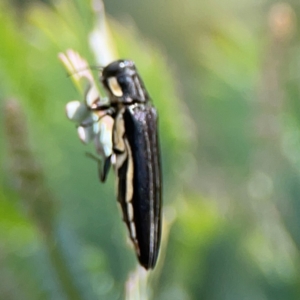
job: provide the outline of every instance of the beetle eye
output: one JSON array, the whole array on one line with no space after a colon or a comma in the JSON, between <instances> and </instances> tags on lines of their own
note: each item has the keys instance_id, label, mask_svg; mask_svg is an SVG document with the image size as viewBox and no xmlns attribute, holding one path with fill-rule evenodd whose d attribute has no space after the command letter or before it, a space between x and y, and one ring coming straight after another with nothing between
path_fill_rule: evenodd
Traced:
<instances>
[{"instance_id":1,"label":"beetle eye","mask_svg":"<svg viewBox=\"0 0 300 300\"><path fill-rule=\"evenodd\" d=\"M110 89L110 90L114 96L119 97L123 96L123 92L122 89L119 84L116 77L110 77L109 79L108 77L107 83L108 81L108 85Z\"/></svg>"}]
</instances>

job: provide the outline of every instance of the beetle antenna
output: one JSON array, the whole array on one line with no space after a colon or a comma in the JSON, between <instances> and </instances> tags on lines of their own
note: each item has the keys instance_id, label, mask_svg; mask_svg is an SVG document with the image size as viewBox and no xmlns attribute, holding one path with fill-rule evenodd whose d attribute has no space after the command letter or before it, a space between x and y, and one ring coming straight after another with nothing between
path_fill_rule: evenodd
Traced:
<instances>
[{"instance_id":1,"label":"beetle antenna","mask_svg":"<svg viewBox=\"0 0 300 300\"><path fill-rule=\"evenodd\" d=\"M105 68L101 66L91 65L92 66L88 66L80 69L76 69L74 72L70 73L69 72L67 76L70 77L78 73L89 69L92 70L102 71Z\"/></svg>"}]
</instances>

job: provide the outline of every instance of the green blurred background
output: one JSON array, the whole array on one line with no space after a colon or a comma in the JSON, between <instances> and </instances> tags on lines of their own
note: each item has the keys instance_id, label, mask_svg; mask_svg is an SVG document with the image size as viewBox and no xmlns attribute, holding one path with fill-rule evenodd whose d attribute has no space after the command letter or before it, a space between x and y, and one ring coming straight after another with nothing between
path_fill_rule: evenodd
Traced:
<instances>
[{"instance_id":1,"label":"green blurred background","mask_svg":"<svg viewBox=\"0 0 300 300\"><path fill-rule=\"evenodd\" d=\"M158 1L108 0L103 2L106 10L108 39L99 42L100 62L102 49L109 45L108 54L117 58L129 58L135 61L160 115L160 133L163 160L165 221L162 248L158 266L150 276L145 293L152 299L190 300L194 299L217 300L300 300L300 39L297 20L300 15L300 1L278 2L267 0ZM0 0L0 163L0 299L125 299L125 283L136 266L136 258L128 242L127 233L116 204L113 172L105 185L99 183L96 164L83 154L94 149L79 143L75 126L65 118L64 107L69 100L82 99L56 56L72 47L93 65L97 60L89 44L90 32L104 23L100 1L72 0L48 1Z\"/></svg>"}]
</instances>

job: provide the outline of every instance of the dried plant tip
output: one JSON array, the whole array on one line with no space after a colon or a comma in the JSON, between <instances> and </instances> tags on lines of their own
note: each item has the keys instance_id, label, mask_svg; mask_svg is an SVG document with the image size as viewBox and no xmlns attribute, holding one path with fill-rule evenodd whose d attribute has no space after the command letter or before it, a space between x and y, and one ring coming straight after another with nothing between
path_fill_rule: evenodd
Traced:
<instances>
[{"instance_id":1,"label":"dried plant tip","mask_svg":"<svg viewBox=\"0 0 300 300\"><path fill-rule=\"evenodd\" d=\"M14 180L15 184L15 188L29 213L29 215L38 225L42 232L46 233L50 233L52 226L52 221L54 213L54 204L55 202L45 183L45 177L41 165L38 163L34 154L31 150L29 145L27 128L25 116L17 100L12 99L7 101L4 107L5 117L4 124L6 136L8 152L10 156L11 166L8 172Z\"/></svg>"}]
</instances>

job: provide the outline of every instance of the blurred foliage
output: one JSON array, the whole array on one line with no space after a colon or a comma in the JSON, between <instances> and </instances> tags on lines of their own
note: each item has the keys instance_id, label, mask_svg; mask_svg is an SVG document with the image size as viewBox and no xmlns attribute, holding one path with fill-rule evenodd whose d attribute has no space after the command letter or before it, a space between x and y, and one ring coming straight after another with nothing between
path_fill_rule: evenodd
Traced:
<instances>
[{"instance_id":1,"label":"blurred foliage","mask_svg":"<svg viewBox=\"0 0 300 300\"><path fill-rule=\"evenodd\" d=\"M84 156L84 152L93 148L80 145L73 125L63 115L66 102L80 97L58 61L57 54L69 48L75 49L91 63L104 63L106 50L113 57L131 58L135 61L159 112L163 161L164 183L165 222L162 249L158 266L150 275L148 295L151 299L264 300L299 299L300 289L299 256L300 236L300 150L299 77L300 39L297 20L300 15L300 4L296 1L276 3L270 0L238 1L157 1L105 1L106 11L111 15L105 28L107 37L98 44L100 57L91 48L91 32L104 25L99 1L61 0L47 4L35 1L1 1L0 6L0 103L1 107L0 156L1 165L0 182L0 299L124 299L125 280L135 278L131 272L136 265L136 259L126 240L127 233L116 206L113 173L109 177L106 185L98 184L96 164Z\"/></svg>"}]
</instances>

